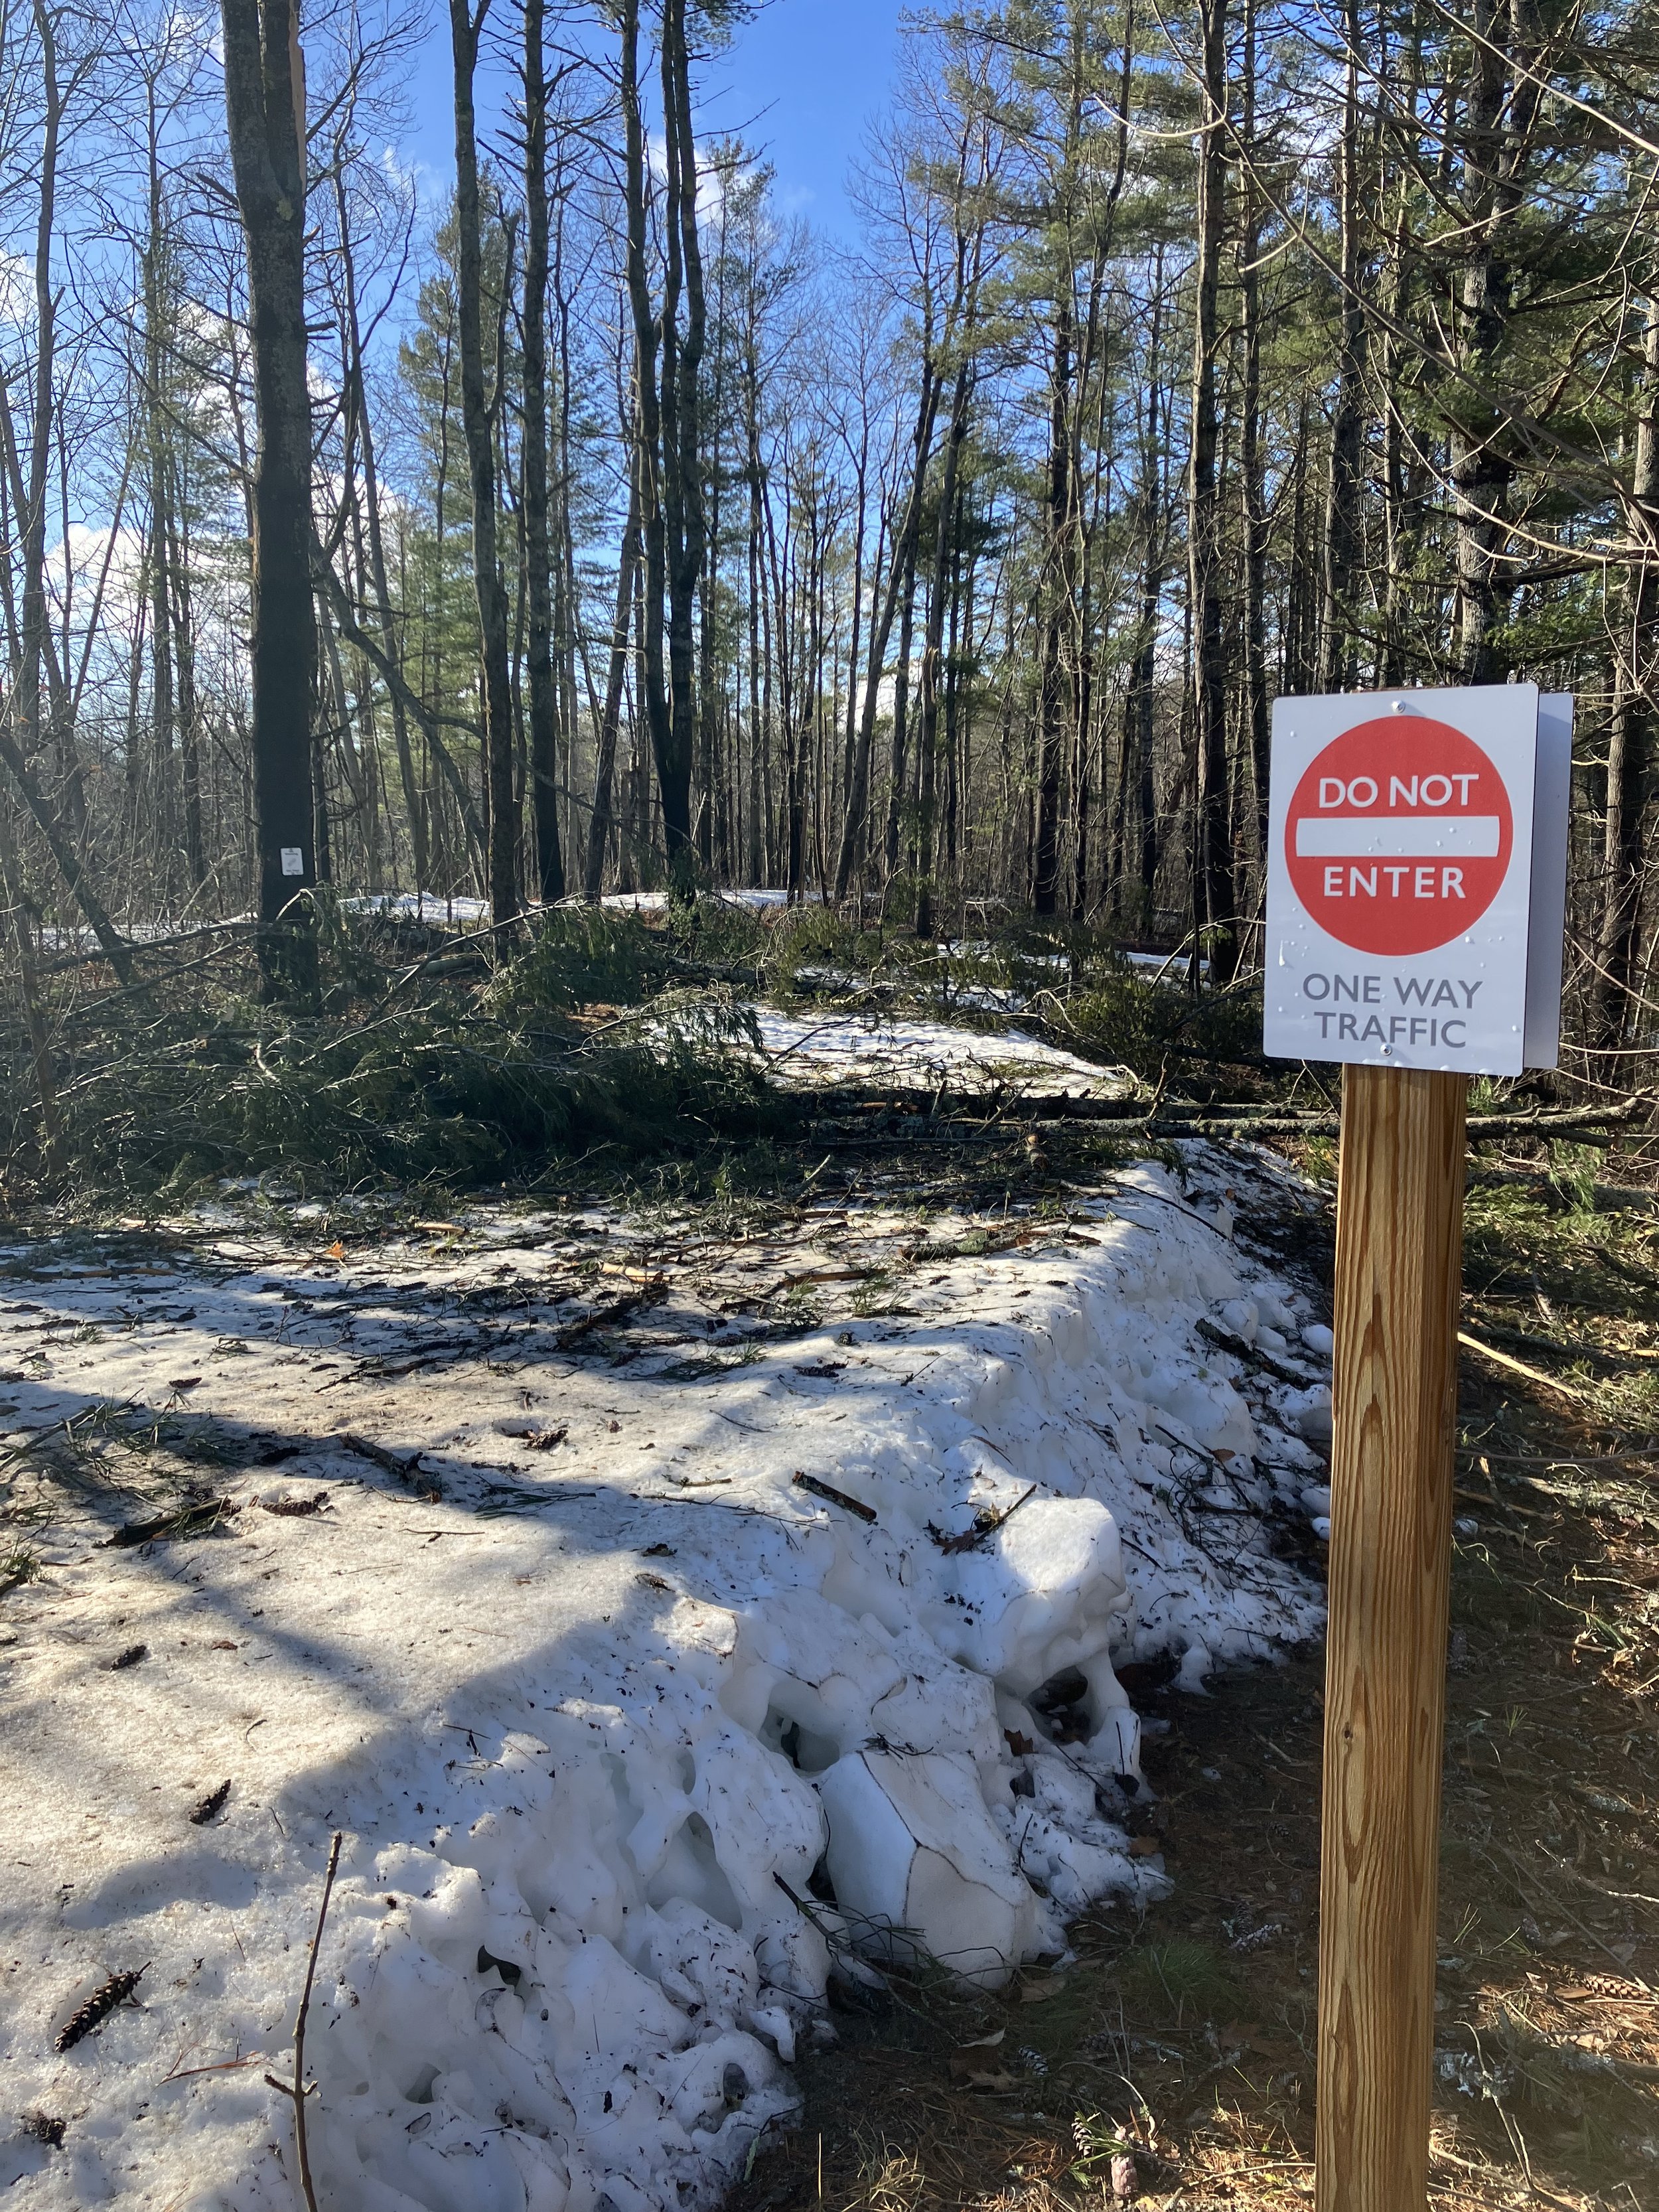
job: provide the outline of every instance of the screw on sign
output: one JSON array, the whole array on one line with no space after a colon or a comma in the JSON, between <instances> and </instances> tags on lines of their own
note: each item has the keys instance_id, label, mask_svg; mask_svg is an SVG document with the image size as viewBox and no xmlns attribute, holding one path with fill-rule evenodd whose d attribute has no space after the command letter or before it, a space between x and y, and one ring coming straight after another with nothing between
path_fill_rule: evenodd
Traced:
<instances>
[{"instance_id":1,"label":"screw on sign","mask_svg":"<svg viewBox=\"0 0 1659 2212\"><path fill-rule=\"evenodd\" d=\"M1448 724L1420 716L1406 721L1392 716L1364 721L1335 738L1308 765L1291 799L1285 826L1285 860L1294 890L1311 919L1339 942L1374 956L1407 956L1431 951L1465 933L1489 908L1508 873L1514 842L1512 812L1503 778L1480 744Z\"/></svg>"}]
</instances>

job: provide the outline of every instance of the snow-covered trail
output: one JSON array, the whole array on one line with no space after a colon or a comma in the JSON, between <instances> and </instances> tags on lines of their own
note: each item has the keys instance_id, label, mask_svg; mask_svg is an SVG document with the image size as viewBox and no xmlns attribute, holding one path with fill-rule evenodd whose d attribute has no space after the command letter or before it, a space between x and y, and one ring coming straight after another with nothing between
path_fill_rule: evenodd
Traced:
<instances>
[{"instance_id":1,"label":"snow-covered trail","mask_svg":"<svg viewBox=\"0 0 1659 2212\"><path fill-rule=\"evenodd\" d=\"M789 2061L825 2024L825 1981L837 1959L906 1941L981 1978L1061 1948L1070 1911L1163 1881L1118 1823L1137 1785L1138 1726L1111 1660L1172 1650L1188 1676L1317 1631L1318 1592L1267 1540L1270 1516L1316 1510L1324 1340L1304 1303L1231 1243L1229 1206L1198 1151L1188 1188L1146 1166L1053 1220L975 1225L824 1203L769 1239L603 1213L490 1212L313 1254L229 1212L175 1250L0 1254L0 1455L44 1570L0 1606L0 2031L12 2114L46 2116L0 2133L0 2176L20 2206L256 2211L298 2203L290 2107L264 2076L292 2071L292 2027L331 1831L345 1838L307 2033L318 2201L336 2212L638 2212L709 2203L793 2100ZM158 1420L224 1507L204 1532L109 1544L157 1506L139 1494ZM142 1966L137 1997L61 2054L53 2039L90 1991Z\"/></svg>"}]
</instances>

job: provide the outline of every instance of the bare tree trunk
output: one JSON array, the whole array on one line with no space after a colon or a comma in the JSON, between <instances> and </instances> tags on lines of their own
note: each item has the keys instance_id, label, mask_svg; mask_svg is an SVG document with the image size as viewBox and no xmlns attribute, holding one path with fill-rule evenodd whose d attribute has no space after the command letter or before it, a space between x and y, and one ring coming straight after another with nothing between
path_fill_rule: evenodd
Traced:
<instances>
[{"instance_id":1,"label":"bare tree trunk","mask_svg":"<svg viewBox=\"0 0 1659 2212\"><path fill-rule=\"evenodd\" d=\"M1502 673L1494 635L1512 594L1502 559L1508 543L1508 488L1515 470L1505 451L1505 416L1487 384L1510 320L1510 280L1506 235L1522 200L1522 173L1542 94L1531 64L1531 0L1475 0L1464 149L1466 263L1457 304L1456 380L1449 408L1452 502L1457 526L1457 664L1465 684L1496 681Z\"/></svg>"},{"instance_id":2,"label":"bare tree trunk","mask_svg":"<svg viewBox=\"0 0 1659 2212\"><path fill-rule=\"evenodd\" d=\"M1401 369L1406 349L1400 334L1407 326L1409 299L1410 204L1416 181L1409 154L1399 161L1383 272L1378 287L1381 306L1375 345L1381 417L1381 463L1384 578L1382 646L1376 677L1381 688L1395 687L1404 680L1407 666L1406 629L1410 606L1410 580L1416 534L1408 514L1407 442ZM1422 27L1415 18L1411 29L1408 72L1402 82L1389 65L1381 97L1405 119L1402 134L1414 129L1421 73ZM1379 173L1378 192L1380 201L1388 179Z\"/></svg>"},{"instance_id":3,"label":"bare tree trunk","mask_svg":"<svg viewBox=\"0 0 1659 2212\"><path fill-rule=\"evenodd\" d=\"M842 818L835 872L835 885L842 884L841 854L851 843L852 866L856 866L861 842L862 818L866 793L860 793L860 822L852 822L854 789L856 778L856 738L868 506L868 422L854 464L852 493L854 506L853 565L850 590L850 639L846 652L847 689L842 738L842 757L840 791ZM877 551L878 566L883 548L878 531ZM835 887L830 895L838 899L845 891ZM864 762L867 793L868 752Z\"/></svg>"},{"instance_id":4,"label":"bare tree trunk","mask_svg":"<svg viewBox=\"0 0 1659 2212\"><path fill-rule=\"evenodd\" d=\"M368 398L356 285L356 273L342 164L336 164L336 178L352 401L363 472L363 494L370 578L383 649L388 662L400 662L399 645L389 586L382 527L378 471ZM389 685L395 750L409 822L416 890L430 889L430 865L426 795L417 785L403 695L398 688Z\"/></svg>"},{"instance_id":5,"label":"bare tree trunk","mask_svg":"<svg viewBox=\"0 0 1659 2212\"><path fill-rule=\"evenodd\" d=\"M764 881L769 854L765 781L769 739L767 717L763 714L761 628L765 611L762 564L765 485L760 441L760 384L758 322L755 268L746 265L742 352L742 392L745 448L744 471L749 494L746 538L746 614L749 707L749 762L746 877L757 886ZM770 678L769 656L766 680L769 699Z\"/></svg>"},{"instance_id":6,"label":"bare tree trunk","mask_svg":"<svg viewBox=\"0 0 1659 2212\"><path fill-rule=\"evenodd\" d=\"M145 319L144 389L149 483L150 520L147 542L151 686L150 749L155 779L154 817L163 841L170 844L174 831L173 781L174 706L168 572L173 536L168 527L170 494L163 364L165 358L163 290L165 248L159 149L153 120L149 148L148 236L143 270ZM161 886L164 898L171 890L172 867L168 860Z\"/></svg>"},{"instance_id":7,"label":"bare tree trunk","mask_svg":"<svg viewBox=\"0 0 1659 2212\"><path fill-rule=\"evenodd\" d=\"M917 539L935 416L942 385L927 355L926 337L917 423L913 436L915 465L903 514L894 532L892 563L884 590L878 592L872 613L863 699L854 751L850 792L834 879L836 899L846 897L868 807L870 764L882 682L896 611L902 599L906 612L897 682L907 686L909 627ZM888 829L888 872L890 876L896 861L898 795L903 781L903 709L895 700L893 787Z\"/></svg>"},{"instance_id":8,"label":"bare tree trunk","mask_svg":"<svg viewBox=\"0 0 1659 2212\"><path fill-rule=\"evenodd\" d=\"M703 866L729 884L732 879L732 810L725 768L716 661L715 619L720 550L720 500L723 485L722 433L726 419L725 389L728 360L726 267L728 242L728 202L722 193L715 251L719 283L708 410L708 439L706 461L700 465L700 481L707 479L707 511L702 560L698 576L698 756L702 796L698 821L698 853Z\"/></svg>"},{"instance_id":9,"label":"bare tree trunk","mask_svg":"<svg viewBox=\"0 0 1659 2212\"><path fill-rule=\"evenodd\" d=\"M33 0L33 18L41 51L44 106L36 212L33 277L36 341L27 486L20 486L18 501L23 573L20 653L13 688L13 710L26 757L33 761L45 735L41 707L42 683L51 645L46 592L46 501L54 421L54 384L57 295L52 259L64 101L58 69L55 15L42 0ZM84 818L84 804L74 763L64 752L70 739L62 707L52 716L60 764L61 798L71 830L79 830Z\"/></svg>"},{"instance_id":10,"label":"bare tree trunk","mask_svg":"<svg viewBox=\"0 0 1659 2212\"><path fill-rule=\"evenodd\" d=\"M571 492L574 478L572 457L573 380L570 338L570 298L563 282L564 200L560 190L551 272L552 290L557 331L558 426L554 450L556 459L550 521L555 591L553 654L555 683L564 740L560 781L560 798L568 839L574 840L573 784L579 724L576 670L580 656L590 712L597 724L591 668L581 618Z\"/></svg>"},{"instance_id":11,"label":"bare tree trunk","mask_svg":"<svg viewBox=\"0 0 1659 2212\"><path fill-rule=\"evenodd\" d=\"M1268 536L1265 452L1261 433L1261 335L1259 270L1262 223L1261 198L1249 164L1255 159L1255 102L1257 51L1257 0L1244 0L1240 134L1247 155L1241 182L1244 203L1239 251L1240 462L1243 556L1242 568L1244 734L1250 769L1254 816L1254 859L1261 878L1265 878L1267 844L1269 734L1266 569Z\"/></svg>"},{"instance_id":12,"label":"bare tree trunk","mask_svg":"<svg viewBox=\"0 0 1659 2212\"><path fill-rule=\"evenodd\" d=\"M1050 216L1056 234L1047 482L1047 530L1042 578L1038 685L1038 752L1033 902L1039 916L1058 912L1060 870L1061 794L1068 708L1074 769L1073 792L1078 837L1086 836L1076 805L1081 788L1083 732L1077 711L1079 661L1077 588L1080 496L1077 413L1083 404L1096 325L1095 302L1079 346L1075 325L1076 204L1085 101L1085 9L1073 0L1067 26L1068 69L1058 201ZM1106 214L1109 225L1121 186L1121 174L1109 190ZM1133 36L1132 21L1125 21L1125 46Z\"/></svg>"},{"instance_id":13,"label":"bare tree trunk","mask_svg":"<svg viewBox=\"0 0 1659 2212\"><path fill-rule=\"evenodd\" d=\"M636 441L631 456L629 504L621 548L611 646L604 708L598 737L592 802L587 843L583 890L587 901L598 900L602 890L605 854L612 821L615 761L626 673L633 594L641 544L640 455Z\"/></svg>"},{"instance_id":14,"label":"bare tree trunk","mask_svg":"<svg viewBox=\"0 0 1659 2212\"><path fill-rule=\"evenodd\" d=\"M222 0L228 137L247 254L258 434L252 491L252 678L253 779L262 975L268 994L315 997L316 951L305 893L317 880L312 830L311 716L317 652L312 583L311 430L305 311L305 83L291 0Z\"/></svg>"},{"instance_id":15,"label":"bare tree trunk","mask_svg":"<svg viewBox=\"0 0 1659 2212\"><path fill-rule=\"evenodd\" d=\"M24 899L20 861L9 808L0 800L0 894L6 902L21 994L33 1066L40 1111L42 1162L48 1176L55 1173L60 1162L62 1130L55 1063L44 1011L39 1000L28 916Z\"/></svg>"},{"instance_id":16,"label":"bare tree trunk","mask_svg":"<svg viewBox=\"0 0 1659 2212\"><path fill-rule=\"evenodd\" d=\"M168 577L171 592L169 615L173 636L184 840L186 866L192 888L198 891L208 880L201 793L200 736L195 678L195 641L191 584L191 554L185 507L185 487L181 480L167 505Z\"/></svg>"},{"instance_id":17,"label":"bare tree trunk","mask_svg":"<svg viewBox=\"0 0 1659 2212\"><path fill-rule=\"evenodd\" d=\"M901 570L902 601L898 661L895 677L891 744L890 782L885 842L886 876L890 884L898 872L901 825L906 801L908 775L908 750L910 683L917 574L918 545L914 535L906 550Z\"/></svg>"},{"instance_id":18,"label":"bare tree trunk","mask_svg":"<svg viewBox=\"0 0 1659 2212\"><path fill-rule=\"evenodd\" d=\"M919 938L931 937L934 926L934 802L942 648L951 549L956 523L959 461L967 431L974 379L971 362L964 357L957 373L951 413L943 454L935 543L919 692L918 752L921 787L918 832L919 866L915 928Z\"/></svg>"},{"instance_id":19,"label":"bare tree trunk","mask_svg":"<svg viewBox=\"0 0 1659 2212\"><path fill-rule=\"evenodd\" d=\"M1194 274L1194 342L1188 496L1188 611L1191 626L1195 793L1193 865L1193 909L1196 941L1207 945L1212 980L1224 982L1232 972L1235 947L1230 890L1224 678L1218 543L1217 363L1218 349L1218 289L1223 233L1227 100L1226 0L1201 0L1203 119L1198 161L1197 256Z\"/></svg>"},{"instance_id":20,"label":"bare tree trunk","mask_svg":"<svg viewBox=\"0 0 1659 2212\"><path fill-rule=\"evenodd\" d=\"M1156 803L1155 752L1155 686L1158 618L1167 573L1163 499L1160 416L1164 295L1164 252L1161 245L1154 250L1152 313L1148 343L1146 375L1147 411L1136 507L1136 524L1143 542L1141 579L1129 681L1125 695L1121 787L1135 825L1134 847L1139 892L1137 926L1150 933L1155 923L1157 878L1161 854Z\"/></svg>"},{"instance_id":21,"label":"bare tree trunk","mask_svg":"<svg viewBox=\"0 0 1659 2212\"><path fill-rule=\"evenodd\" d=\"M1594 1038L1604 1049L1617 1047L1633 1030L1634 993L1639 986L1639 933L1652 797L1654 715L1651 696L1659 662L1659 300L1648 300L1632 489L1642 546L1629 581L1624 629L1617 641L1613 703L1608 736L1602 908L1598 933L1598 972L1592 993Z\"/></svg>"},{"instance_id":22,"label":"bare tree trunk","mask_svg":"<svg viewBox=\"0 0 1659 2212\"><path fill-rule=\"evenodd\" d=\"M686 29L686 0L662 0L661 66L666 179L665 222L666 265L662 316L662 403L663 506L666 526L669 686L668 748L658 763L671 878L677 890L690 890L692 855L690 795L696 727L693 609L703 565L706 531L700 430L700 373L705 346L705 303L697 211L697 183ZM684 331L678 327L678 308L684 294Z\"/></svg>"},{"instance_id":23,"label":"bare tree trunk","mask_svg":"<svg viewBox=\"0 0 1659 2212\"><path fill-rule=\"evenodd\" d=\"M480 40L490 0L482 0L475 15L466 0L450 0L456 144L457 316L464 433L467 447L471 497L473 579L478 613L489 815L489 875L491 915L499 949L504 949L520 911L518 878L519 817L514 785L514 730L508 641L508 607L498 551L498 492L495 430L501 390L487 396L483 365L481 210L474 106L474 83ZM510 268L503 276L503 296L511 289Z\"/></svg>"},{"instance_id":24,"label":"bare tree trunk","mask_svg":"<svg viewBox=\"0 0 1659 2212\"><path fill-rule=\"evenodd\" d=\"M624 190L627 224L627 277L635 340L637 467L645 551L644 588L636 611L641 635L640 703L665 797L665 819L672 818L683 842L689 842L689 758L683 776L674 754L664 658L664 639L667 582L667 531L664 500L665 467L662 396L658 380L667 312L659 319L653 308L647 256L649 180L639 79L640 0L620 0L621 88L625 142Z\"/></svg>"},{"instance_id":25,"label":"bare tree trunk","mask_svg":"<svg viewBox=\"0 0 1659 2212\"><path fill-rule=\"evenodd\" d=\"M548 90L544 46L544 0L524 0L524 79L526 237L522 336L525 513L528 627L527 647L529 750L536 877L540 899L548 905L564 896L565 880L559 829L556 696L551 643L552 611L549 520L546 337L549 260L547 151Z\"/></svg>"},{"instance_id":26,"label":"bare tree trunk","mask_svg":"<svg viewBox=\"0 0 1659 2212\"><path fill-rule=\"evenodd\" d=\"M34 21L40 41L45 108L40 161L33 277L35 299L36 348L30 406L29 470L26 483L19 466L3 380L0 379L0 412L22 554L23 586L21 629L14 628L11 708L26 755L31 761L48 734L57 759L58 809L70 830L78 837L87 826L85 793L63 669L58 660L46 595L46 509L55 421L56 304L52 256L58 164L66 103L58 73L55 16L40 0L33 0ZM43 718L40 699L44 679L51 714ZM8 564L8 614L11 615Z\"/></svg>"},{"instance_id":27,"label":"bare tree trunk","mask_svg":"<svg viewBox=\"0 0 1659 2212\"><path fill-rule=\"evenodd\" d=\"M1340 247L1338 356L1322 562L1322 609L1317 686L1324 694L1346 690L1353 683L1352 582L1358 537L1356 507L1360 487L1364 424L1362 410L1365 316L1360 289L1359 233L1362 218L1359 169L1361 119L1358 88L1362 28L1358 0L1346 0L1344 20L1347 51L1340 163Z\"/></svg>"},{"instance_id":28,"label":"bare tree trunk","mask_svg":"<svg viewBox=\"0 0 1659 2212\"><path fill-rule=\"evenodd\" d=\"M1072 612L1073 499L1071 408L1073 309L1069 259L1055 310L1051 380L1045 550L1042 573L1042 614L1038 682L1038 751L1033 905L1038 916L1052 916L1057 912L1060 875L1060 827L1066 693L1066 645Z\"/></svg>"}]
</instances>

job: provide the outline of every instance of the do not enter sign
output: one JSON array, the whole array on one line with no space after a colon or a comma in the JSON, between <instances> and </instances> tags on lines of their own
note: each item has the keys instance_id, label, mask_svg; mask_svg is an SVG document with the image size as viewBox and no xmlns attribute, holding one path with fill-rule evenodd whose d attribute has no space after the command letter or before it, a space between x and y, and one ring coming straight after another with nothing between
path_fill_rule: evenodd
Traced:
<instances>
[{"instance_id":1,"label":"do not enter sign","mask_svg":"<svg viewBox=\"0 0 1659 2212\"><path fill-rule=\"evenodd\" d=\"M1322 2212L1400 2212L1425 2203L1428 2181L1441 1755L1453 1490L1467 1074L1554 1066L1558 1052L1571 744L1571 701L1518 685L1277 702L1270 771L1263 1031L1269 1054L1345 1062L1336 1237L1315 2196Z\"/></svg>"},{"instance_id":2,"label":"do not enter sign","mask_svg":"<svg viewBox=\"0 0 1659 2212\"><path fill-rule=\"evenodd\" d=\"M1324 746L1304 773L1290 801L1285 830L1285 862L1300 903L1331 938L1359 951L1391 956L1417 954L1446 945L1484 916L1504 882L1513 854L1513 814L1504 779L1487 754L1466 734L1437 720L1390 718L1366 720Z\"/></svg>"},{"instance_id":3,"label":"do not enter sign","mask_svg":"<svg viewBox=\"0 0 1659 2212\"><path fill-rule=\"evenodd\" d=\"M1267 1051L1280 1056L1507 1074L1554 1063L1558 1047L1572 702L1517 685L1284 700L1274 704L1271 774L1264 1027Z\"/></svg>"}]
</instances>

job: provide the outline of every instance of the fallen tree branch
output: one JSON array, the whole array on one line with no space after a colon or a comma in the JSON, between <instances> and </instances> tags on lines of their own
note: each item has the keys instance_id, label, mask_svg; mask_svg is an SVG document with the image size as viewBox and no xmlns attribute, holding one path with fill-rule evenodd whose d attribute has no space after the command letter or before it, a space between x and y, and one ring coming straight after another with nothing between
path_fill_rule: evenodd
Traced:
<instances>
[{"instance_id":1,"label":"fallen tree branch","mask_svg":"<svg viewBox=\"0 0 1659 2212\"><path fill-rule=\"evenodd\" d=\"M641 1288L599 1306L559 1330L554 1339L555 1349L567 1350L596 1330L630 1316L635 1311L655 1302L665 1285L665 1279L657 1276Z\"/></svg>"},{"instance_id":2,"label":"fallen tree branch","mask_svg":"<svg viewBox=\"0 0 1659 2212\"><path fill-rule=\"evenodd\" d=\"M46 842L62 877L97 939L103 954L125 985L133 981L130 947L119 934L87 878L56 811L33 774L23 754L9 735L0 727L0 758L11 775L30 812Z\"/></svg>"},{"instance_id":3,"label":"fallen tree branch","mask_svg":"<svg viewBox=\"0 0 1659 2212\"><path fill-rule=\"evenodd\" d=\"M354 1432L342 1432L337 1441L343 1448L370 1461L425 1502L441 1502L446 1493L437 1475L422 1469L422 1453L416 1451L405 1458Z\"/></svg>"},{"instance_id":4,"label":"fallen tree branch","mask_svg":"<svg viewBox=\"0 0 1659 2212\"><path fill-rule=\"evenodd\" d=\"M1574 1108L1526 1113L1498 1113L1468 1117L1465 1132L1472 1137L1553 1134L1573 1130L1625 1126L1655 1109L1655 1100L1650 1095L1640 1092L1612 1107Z\"/></svg>"},{"instance_id":5,"label":"fallen tree branch","mask_svg":"<svg viewBox=\"0 0 1659 2212\"><path fill-rule=\"evenodd\" d=\"M1480 1325L1488 1337L1521 1351L1530 1351L1563 1358L1583 1360L1610 1373L1617 1373L1630 1362L1659 1359L1659 1349L1635 1346L1615 1349L1595 1345L1555 1340L1486 1320Z\"/></svg>"},{"instance_id":6,"label":"fallen tree branch","mask_svg":"<svg viewBox=\"0 0 1659 2212\"><path fill-rule=\"evenodd\" d=\"M1198 1335L1221 1350L1272 1375L1276 1379L1304 1389L1318 1380L1317 1373L1307 1367L1293 1368L1284 1361L1276 1358L1263 1347L1249 1341L1236 1332L1216 1324L1200 1316L1195 1325Z\"/></svg>"},{"instance_id":7,"label":"fallen tree branch","mask_svg":"<svg viewBox=\"0 0 1659 2212\"><path fill-rule=\"evenodd\" d=\"M1456 1339L1460 1346L1474 1352L1504 1370L1564 1396L1577 1404L1593 1406L1595 1401L1592 1394L1563 1382L1537 1369L1529 1366L1467 1332L1460 1329Z\"/></svg>"},{"instance_id":8,"label":"fallen tree branch","mask_svg":"<svg viewBox=\"0 0 1659 2212\"><path fill-rule=\"evenodd\" d=\"M870 1089L842 1084L794 1093L832 1112L898 1115L918 1119L1103 1121L1135 1127L1268 1127L1321 1133L1336 1129L1339 1116L1323 1109L1299 1109L1268 1103L1258 1106L1164 1100L1150 1116L1146 1097L1094 1097L1062 1092L1023 1092L1008 1085L987 1091L952 1091L948 1087ZM1468 1117L1465 1132L1471 1138L1547 1136L1577 1130L1623 1127L1655 1110L1656 1100L1640 1093L1615 1104L1522 1113L1500 1112Z\"/></svg>"},{"instance_id":9,"label":"fallen tree branch","mask_svg":"<svg viewBox=\"0 0 1659 2212\"><path fill-rule=\"evenodd\" d=\"M203 937L217 933L256 935L258 923L246 918L234 917L206 923L162 936L124 941L130 953L147 953L198 940ZM64 955L38 964L37 972L44 977L108 958L106 951L101 947L98 950Z\"/></svg>"},{"instance_id":10,"label":"fallen tree branch","mask_svg":"<svg viewBox=\"0 0 1659 2212\"><path fill-rule=\"evenodd\" d=\"M1471 1186L1519 1182L1536 1187L1547 1187L1567 1195L1576 1195L1570 1177L1561 1170L1541 1163L1534 1164L1470 1161L1467 1178ZM1659 1191L1596 1182L1590 1188L1592 1206L1607 1212L1651 1210L1659 1206Z\"/></svg>"}]
</instances>

